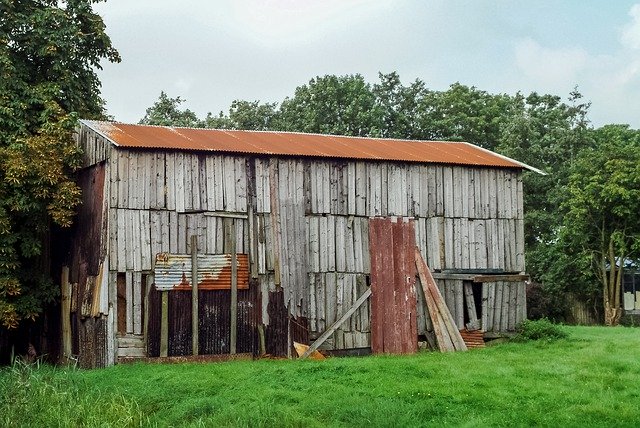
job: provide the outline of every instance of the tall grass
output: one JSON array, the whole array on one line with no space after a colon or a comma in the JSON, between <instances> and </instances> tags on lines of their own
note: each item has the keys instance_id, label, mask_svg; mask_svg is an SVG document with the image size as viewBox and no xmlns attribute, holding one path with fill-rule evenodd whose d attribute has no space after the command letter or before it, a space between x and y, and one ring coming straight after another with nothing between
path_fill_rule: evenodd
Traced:
<instances>
[{"instance_id":1,"label":"tall grass","mask_svg":"<svg viewBox=\"0 0 640 428\"><path fill-rule=\"evenodd\" d=\"M113 393L108 389L96 388L80 376L76 376L71 371L61 370L48 366L40 366L16 360L11 366L0 371L0 426L5 427L95 427L142 426L147 422L135 401L121 394Z\"/></svg>"},{"instance_id":2,"label":"tall grass","mask_svg":"<svg viewBox=\"0 0 640 428\"><path fill-rule=\"evenodd\" d=\"M640 343L636 329L563 327L571 336L565 339L501 344L483 349L454 354L422 353L411 356L380 356L357 358L336 358L323 361L241 361L225 363L164 365L144 364L122 365L102 370L83 371L33 370L24 382L34 377L48 388L44 395L55 395L51 401L38 396L38 405L25 404L24 398L9 403L5 397L0 405L0 425L34 411L43 411L47 415L31 424L14 423L13 426L40 426L58 414L66 415L58 426L233 426L295 427L334 426L587 426L636 426L640 418ZM0 376L0 382L19 382L15 375L4 371ZM93 412L78 420L77 412ZM10 407L13 417L4 416Z\"/></svg>"}]
</instances>

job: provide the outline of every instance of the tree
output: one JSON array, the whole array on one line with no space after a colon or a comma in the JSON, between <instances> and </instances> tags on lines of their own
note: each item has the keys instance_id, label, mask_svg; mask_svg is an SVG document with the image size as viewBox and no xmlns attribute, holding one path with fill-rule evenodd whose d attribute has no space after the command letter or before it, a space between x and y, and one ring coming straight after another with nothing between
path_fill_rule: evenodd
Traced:
<instances>
[{"instance_id":1,"label":"tree","mask_svg":"<svg viewBox=\"0 0 640 428\"><path fill-rule=\"evenodd\" d=\"M104 104L99 93L100 83L95 72L102 60L119 61L118 53L112 46L101 18L92 11L92 0L78 0L63 2L51 0L3 0L0 18L0 323L6 328L15 328L23 319L34 319L57 294L58 288L53 285L47 263L39 258L46 247L50 224L69 226L80 199L80 191L74 183L72 173L79 166L80 154L72 139L77 117L102 118Z\"/></svg>"},{"instance_id":2,"label":"tree","mask_svg":"<svg viewBox=\"0 0 640 428\"><path fill-rule=\"evenodd\" d=\"M628 126L618 125L609 125L594 131L596 147L581 152L573 166L568 187L569 196L565 204L567 214L563 225L566 238L592 266L594 273L601 282L605 320L605 325L617 325L621 315L621 286L625 263L630 260L640 261L640 167L640 131L630 130Z\"/></svg>"},{"instance_id":3,"label":"tree","mask_svg":"<svg viewBox=\"0 0 640 428\"><path fill-rule=\"evenodd\" d=\"M161 91L159 98L152 106L146 109L146 114L139 122L139 124L165 126L194 127L204 127L204 122L198 119L197 115L189 109L181 110L179 105L186 101L179 97L171 98L163 91Z\"/></svg>"},{"instance_id":4,"label":"tree","mask_svg":"<svg viewBox=\"0 0 640 428\"><path fill-rule=\"evenodd\" d=\"M285 99L281 105L280 110L279 129L290 131L357 136L379 136L381 132L381 112L370 86L361 75L338 76L330 75L313 79L307 85L303 85L297 88L293 97Z\"/></svg>"}]
</instances>

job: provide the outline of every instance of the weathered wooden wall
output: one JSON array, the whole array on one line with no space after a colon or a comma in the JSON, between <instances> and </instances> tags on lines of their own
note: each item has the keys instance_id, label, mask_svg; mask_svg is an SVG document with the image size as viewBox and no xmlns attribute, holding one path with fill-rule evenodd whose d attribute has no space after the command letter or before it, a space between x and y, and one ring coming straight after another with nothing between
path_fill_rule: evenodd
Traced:
<instances>
[{"instance_id":1,"label":"weathered wooden wall","mask_svg":"<svg viewBox=\"0 0 640 428\"><path fill-rule=\"evenodd\" d=\"M82 130L79 143L96 147L87 151L86 165L105 159L105 196L108 209L108 258L110 291L114 290L118 273L125 275L127 315L126 329L128 335L141 335L144 322L140 313L142 274L151 272L157 252L190 253L190 235L198 235L198 252L209 254L227 252L233 239L238 252L249 254L251 276L259 288L258 298L261 308L259 322L265 325L268 343L274 332L268 326L285 323L290 332L289 320L272 319L277 307L283 307L295 323L307 329L310 337L316 337L367 288L370 271L368 218L376 216L414 217L417 243L431 269L501 269L507 272L524 272L524 243L521 175L519 170L497 168L300 158L272 158L205 153L123 149L111 147L91 131ZM328 347L343 348L370 346L369 304L365 304L327 343ZM438 280L445 294L459 285L454 281ZM230 217L235 218L235 232L229 233L226 225ZM117 320L115 302L109 313ZM116 292L112 291L110 302L117 301Z\"/></svg>"}]
</instances>

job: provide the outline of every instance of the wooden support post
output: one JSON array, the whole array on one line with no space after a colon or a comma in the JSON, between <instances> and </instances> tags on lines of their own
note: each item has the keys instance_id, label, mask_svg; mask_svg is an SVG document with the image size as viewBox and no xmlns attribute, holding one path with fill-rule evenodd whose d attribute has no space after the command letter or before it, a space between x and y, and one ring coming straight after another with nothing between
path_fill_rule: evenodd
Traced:
<instances>
[{"instance_id":1,"label":"wooden support post","mask_svg":"<svg viewBox=\"0 0 640 428\"><path fill-rule=\"evenodd\" d=\"M144 299L144 330L143 328L145 356L148 356L148 338L149 310L149 297L151 288L154 283L154 278L152 274L148 274L146 278L145 294Z\"/></svg>"},{"instance_id":2,"label":"wooden support post","mask_svg":"<svg viewBox=\"0 0 640 428\"><path fill-rule=\"evenodd\" d=\"M192 272L192 355L198 355L199 351L199 314L198 283L198 272L197 249L197 235L191 235L191 250Z\"/></svg>"},{"instance_id":3,"label":"wooden support post","mask_svg":"<svg viewBox=\"0 0 640 428\"><path fill-rule=\"evenodd\" d=\"M230 246L231 256L231 305L230 334L230 354L236 354L237 334L237 307L238 285L236 243L235 220L231 220L231 225L232 233L228 234L231 236Z\"/></svg>"},{"instance_id":4,"label":"wooden support post","mask_svg":"<svg viewBox=\"0 0 640 428\"><path fill-rule=\"evenodd\" d=\"M69 269L66 265L62 267L61 284L61 294L62 298L61 305L61 319L62 341L62 356L65 361L71 356L72 349L71 348L71 327L70 323L71 305L71 285L69 282Z\"/></svg>"},{"instance_id":5,"label":"wooden support post","mask_svg":"<svg viewBox=\"0 0 640 428\"><path fill-rule=\"evenodd\" d=\"M168 295L169 291L161 291L161 324L160 347L160 357L168 357Z\"/></svg>"},{"instance_id":6,"label":"wooden support post","mask_svg":"<svg viewBox=\"0 0 640 428\"><path fill-rule=\"evenodd\" d=\"M358 308L371 296L371 289L367 288L366 290L347 311L343 314L323 333L314 342L305 352L300 358L302 359L306 358L320 346L349 318L353 315Z\"/></svg>"}]
</instances>

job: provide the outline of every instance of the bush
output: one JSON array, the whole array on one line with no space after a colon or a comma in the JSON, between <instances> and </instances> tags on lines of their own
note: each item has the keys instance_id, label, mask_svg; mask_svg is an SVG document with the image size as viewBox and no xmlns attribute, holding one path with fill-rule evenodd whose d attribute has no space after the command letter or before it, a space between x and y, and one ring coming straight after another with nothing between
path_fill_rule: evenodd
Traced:
<instances>
[{"instance_id":1,"label":"bush","mask_svg":"<svg viewBox=\"0 0 640 428\"><path fill-rule=\"evenodd\" d=\"M520 341L541 340L551 341L568 337L568 334L558 325L554 324L546 318L544 318L537 320L525 320L519 325L515 339Z\"/></svg>"}]
</instances>

